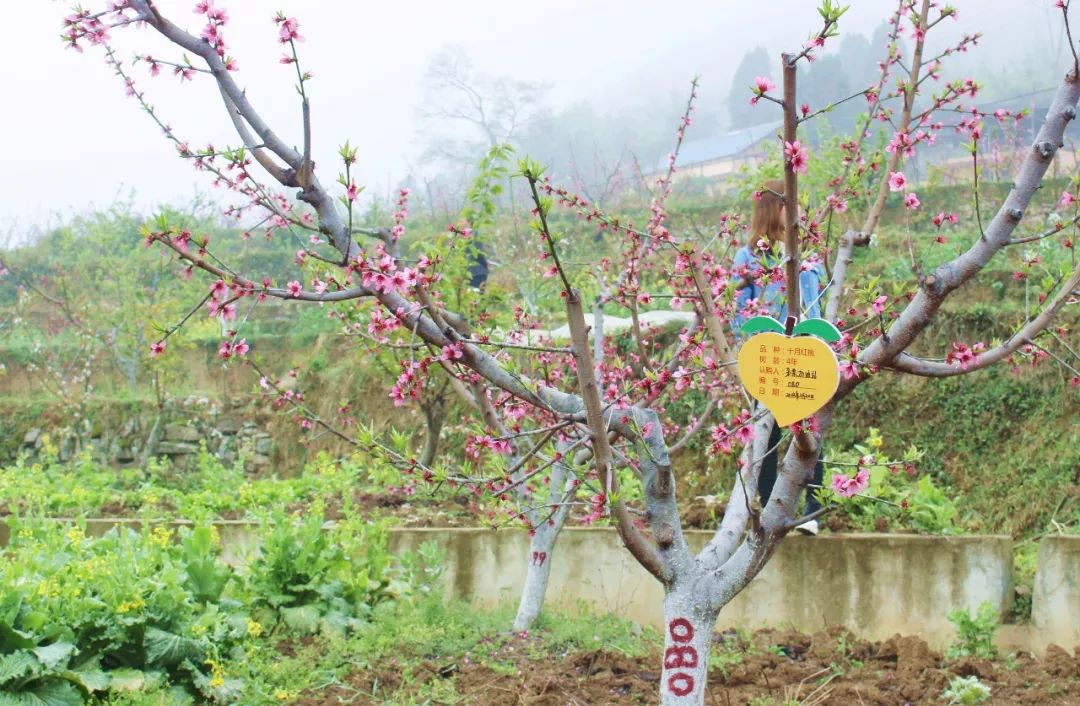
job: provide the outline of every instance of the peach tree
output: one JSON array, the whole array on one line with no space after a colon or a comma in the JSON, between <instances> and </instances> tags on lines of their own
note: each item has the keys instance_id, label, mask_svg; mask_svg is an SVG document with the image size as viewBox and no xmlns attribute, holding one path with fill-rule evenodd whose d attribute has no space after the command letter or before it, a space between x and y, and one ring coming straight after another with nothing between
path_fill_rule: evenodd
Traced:
<instances>
[{"instance_id":1,"label":"peach tree","mask_svg":"<svg viewBox=\"0 0 1080 706\"><path fill-rule=\"evenodd\" d=\"M678 158L674 152L642 222L610 213L549 179L536 161L522 158L517 171L531 198L536 253L567 325L568 345L532 338L524 315L480 329L458 310L443 265L451 251L467 247L471 229L459 222L438 233L407 235L407 208L398 208L381 227L360 227L353 219L360 188L350 174L358 153L345 143L336 184L324 182L312 159L312 74L300 67L300 21L280 13L273 19L285 63L294 73L303 124L299 135L287 140L261 116L228 48L229 14L213 0L197 2L194 32L165 15L152 0L113 0L99 11L79 10L66 19L65 39L71 47L99 46L126 89L175 144L178 154L235 194L232 215L256 218L261 228L306 242L297 257L324 267L309 281L273 282L269 277L236 271L215 256L211 244L170 226L148 229L144 238L210 278L207 294L196 308L229 323L242 320L237 311L273 297L293 302L345 303L382 335L411 347L387 393L406 404L435 372L448 375L486 421L465 452L495 460L458 469L430 468L371 434L359 438L423 480L503 497L528 486L527 511L508 510L536 533L577 501L566 488L581 480L588 517L610 517L628 551L664 586L665 645L659 700L664 704L703 704L712 630L720 610L760 572L790 530L832 507L801 516L798 508L837 408L858 386L888 374L940 377L967 374L999 362L1053 358L1076 374L1076 352L1056 317L1076 300L1080 277L1070 235L1080 216L1038 228L1032 209L1072 207L1071 191L1046 203L1039 190L1080 99L1080 63L1074 59L1006 196L991 217L977 199L971 220L977 232L953 252L935 249L939 241L909 243L912 276L890 283L847 284L854 249L874 232L890 198L915 217L945 228L960 215L922 213L920 197L902 169L905 161L946 133L958 135L971 152L976 175L984 121L1017 119L1005 111L989 112L973 104L979 85L972 79L941 81L943 60L976 44L976 34L931 52L928 38L941 23L958 19L955 9L926 0L900 0L890 18L893 40L876 84L824 107L799 103L796 81L800 65L814 59L834 35L845 9L828 0L820 5L821 26L803 47L783 55L782 92L765 76L751 87L751 102L780 108L784 126L777 143L783 155L784 256L761 260L757 268L735 268L729 253L745 240L745 227L725 216L712 234L678 234L669 227L666 206ZM837 388L817 412L788 426L779 448L769 449L773 415L747 397L735 363L734 317L767 313L758 301L737 312L732 293L746 278L782 285L791 316L783 328L792 334L802 311L798 274L819 262L831 264L824 290L825 318L839 330ZM950 295L971 283L989 262L1031 243L1055 244L1063 254L1034 286L1041 306L1004 341L954 342L950 351L917 355L918 341ZM685 433L664 416L672 399L696 392L702 408L691 429L716 410L726 421L707 427L714 450L739 456L725 512L706 548L694 555L688 547L678 513L672 448ZM137 61L151 74L214 82L239 144L233 148L193 147L159 116L114 48L113 33L132 23L148 26L161 49L140 50ZM866 110L838 163L813 165L833 173L824 192L800 195L799 181L814 162L799 126L846 100L865 100ZM676 344L658 355L645 330L645 309L661 298L692 313ZM594 270L566 257L582 245L560 215L570 214L618 245L618 254ZM617 307L631 318L632 353L615 365L600 333L605 306ZM761 460L771 451L780 454L778 479L767 504L756 501ZM865 205L865 223L836 237L833 228ZM248 348L235 330L221 343L226 353L243 358ZM838 496L858 493L867 479L860 473L835 485ZM876 123L891 136L883 152L867 146ZM915 40L912 56L902 56L894 39L905 31ZM542 478L555 490L539 502L532 482ZM1021 277L1046 261L1022 254ZM150 349L161 356L175 326ZM678 130L679 143L692 121L689 108ZM1056 2L1068 29L1068 1Z\"/></svg>"}]
</instances>

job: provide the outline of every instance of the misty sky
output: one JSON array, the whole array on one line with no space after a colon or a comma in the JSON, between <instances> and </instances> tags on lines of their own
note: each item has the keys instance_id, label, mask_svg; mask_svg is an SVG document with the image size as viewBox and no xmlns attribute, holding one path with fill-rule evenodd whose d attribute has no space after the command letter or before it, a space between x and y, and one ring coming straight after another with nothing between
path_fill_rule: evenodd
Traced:
<instances>
[{"instance_id":1,"label":"misty sky","mask_svg":"<svg viewBox=\"0 0 1080 706\"><path fill-rule=\"evenodd\" d=\"M490 0L347 2L336 0L218 0L231 12L227 38L241 69L237 77L265 118L287 139L299 143L299 113L291 67L280 65L272 14L279 8L301 20L303 66L316 74L311 87L316 162L326 183L337 173L335 150L346 138L359 148L358 179L376 194L409 174L419 152L417 110L423 98L422 79L430 56L450 44L464 47L480 71L551 83L550 103L554 108L587 98L599 107L683 102L690 77L701 73L703 97L727 96L735 67L746 51L759 44L774 52L799 46L819 24L814 0L687 0L673 4L650 0L583 0L551 4ZM32 0L7 11L10 31L5 33L6 60L0 67L6 99L0 122L8 166L0 179L0 243L94 206L107 206L134 188L136 207L147 212L161 202L185 204L197 193L213 195L209 180L183 163L105 65L98 47L81 54L65 49L58 37L69 1ZM952 0L961 15L949 33L981 31L986 35L973 69L999 67L1024 60L1060 64L1059 24L1051 13L1052 0ZM193 146L237 144L208 76L183 84L166 72L151 81L143 64L132 71L166 120ZM841 22L840 31L869 34L895 6L895 0L848 0L853 7ZM129 59L137 51L171 59L179 57L149 29L128 29L114 33L121 56ZM193 30L200 28L190 0L157 0L163 12ZM1050 67L1036 89L1056 84L1059 72ZM711 127L698 124L696 136L707 136ZM95 10L103 1L82 0ZM672 125L657 125L658 132L671 131Z\"/></svg>"}]
</instances>

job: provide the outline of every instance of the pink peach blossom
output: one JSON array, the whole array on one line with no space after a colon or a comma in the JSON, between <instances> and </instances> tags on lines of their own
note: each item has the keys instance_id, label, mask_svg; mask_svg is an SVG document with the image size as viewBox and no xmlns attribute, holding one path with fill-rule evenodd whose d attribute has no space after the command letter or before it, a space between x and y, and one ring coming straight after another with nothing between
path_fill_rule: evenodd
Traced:
<instances>
[{"instance_id":1,"label":"pink peach blossom","mask_svg":"<svg viewBox=\"0 0 1080 706\"><path fill-rule=\"evenodd\" d=\"M854 477L850 477L846 474L834 474L831 481L831 486L833 491L842 497L851 497L860 493L868 487L869 483L869 473L864 469L859 469Z\"/></svg>"}]
</instances>

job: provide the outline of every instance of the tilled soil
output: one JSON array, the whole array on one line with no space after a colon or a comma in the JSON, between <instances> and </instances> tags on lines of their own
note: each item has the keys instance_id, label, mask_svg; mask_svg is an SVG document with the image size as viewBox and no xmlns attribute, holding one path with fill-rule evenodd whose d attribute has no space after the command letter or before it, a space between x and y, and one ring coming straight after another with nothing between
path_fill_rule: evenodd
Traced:
<instances>
[{"instance_id":1,"label":"tilled soil","mask_svg":"<svg viewBox=\"0 0 1080 706\"><path fill-rule=\"evenodd\" d=\"M831 706L945 704L940 697L952 677L975 675L992 690L989 705L1080 706L1080 648L1073 654L1052 646L1042 660L1021 654L1009 660L963 659L948 662L917 637L898 635L878 643L858 640L841 628L810 634L762 630L745 643L733 636L717 636L714 651L727 666L710 670L705 702L712 706L736 706L764 697L782 705L786 700L813 705ZM352 704L359 706L382 704L395 692L398 703L407 703L412 694L418 703L450 703L483 706L601 706L657 703L660 680L660 654L632 658L602 649L538 658L530 652L529 637L516 637L490 656L500 662L497 668L467 660L422 661L418 667L403 669L393 660L376 670L350 673L343 684L305 695L296 703L305 706ZM458 695L444 700L421 695L434 693Z\"/></svg>"},{"instance_id":2,"label":"tilled soil","mask_svg":"<svg viewBox=\"0 0 1080 706\"><path fill-rule=\"evenodd\" d=\"M375 494L364 492L356 492L351 499L351 511L361 516L374 518L395 517L399 526L410 527L470 527L481 526L470 508L470 498L464 495L434 498L424 494L409 496L402 494ZM344 503L340 497L328 497L323 500L325 519L337 520L344 518ZM304 502L289 506L289 512L304 511L308 504Z\"/></svg>"}]
</instances>

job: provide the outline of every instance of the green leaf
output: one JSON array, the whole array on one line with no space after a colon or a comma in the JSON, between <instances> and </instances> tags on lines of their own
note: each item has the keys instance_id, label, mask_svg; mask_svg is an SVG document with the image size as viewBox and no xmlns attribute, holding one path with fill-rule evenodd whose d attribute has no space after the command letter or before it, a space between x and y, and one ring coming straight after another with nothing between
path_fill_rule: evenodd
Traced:
<instances>
[{"instance_id":1,"label":"green leaf","mask_svg":"<svg viewBox=\"0 0 1080 706\"><path fill-rule=\"evenodd\" d=\"M192 591L195 600L205 603L215 602L219 600L223 591L231 576L229 570L223 567L210 558L205 558L187 563L187 580L184 585Z\"/></svg>"},{"instance_id":2,"label":"green leaf","mask_svg":"<svg viewBox=\"0 0 1080 706\"><path fill-rule=\"evenodd\" d=\"M113 690L133 692L142 690L146 686L147 680L146 674L139 670L127 668L109 670L110 686Z\"/></svg>"},{"instance_id":3,"label":"green leaf","mask_svg":"<svg viewBox=\"0 0 1080 706\"><path fill-rule=\"evenodd\" d=\"M0 622L0 652L9 652L19 649L29 649L35 647L36 643L31 634L18 630L7 624Z\"/></svg>"},{"instance_id":4,"label":"green leaf","mask_svg":"<svg viewBox=\"0 0 1080 706\"><path fill-rule=\"evenodd\" d=\"M30 652L22 650L0 657L0 684L15 680L24 680L28 677L39 675L41 671L41 664Z\"/></svg>"},{"instance_id":5,"label":"green leaf","mask_svg":"<svg viewBox=\"0 0 1080 706\"><path fill-rule=\"evenodd\" d=\"M151 627L147 629L144 639L144 645L147 663L157 666L175 666L187 659L199 664L202 660L202 651L200 645L192 639Z\"/></svg>"},{"instance_id":6,"label":"green leaf","mask_svg":"<svg viewBox=\"0 0 1080 706\"><path fill-rule=\"evenodd\" d=\"M62 673L63 677L80 686L87 692L104 691L110 687L111 679L109 675L100 668L98 659L94 658L73 670L68 670Z\"/></svg>"},{"instance_id":7,"label":"green leaf","mask_svg":"<svg viewBox=\"0 0 1080 706\"><path fill-rule=\"evenodd\" d=\"M225 587L232 575L232 571L227 567L217 562L212 530L207 526L199 526L185 535L182 544L188 561L186 566L187 576L185 584L194 594L195 599L205 603L218 601Z\"/></svg>"},{"instance_id":8,"label":"green leaf","mask_svg":"<svg viewBox=\"0 0 1080 706\"><path fill-rule=\"evenodd\" d=\"M280 612L283 620L288 627L299 632L306 633L314 633L318 630L320 618L320 611L315 605L304 605L302 606L282 608Z\"/></svg>"},{"instance_id":9,"label":"green leaf","mask_svg":"<svg viewBox=\"0 0 1080 706\"><path fill-rule=\"evenodd\" d=\"M13 625L20 612L23 598L22 594L16 591L13 591L0 598L0 623L4 623L8 625Z\"/></svg>"},{"instance_id":10,"label":"green leaf","mask_svg":"<svg viewBox=\"0 0 1080 706\"><path fill-rule=\"evenodd\" d=\"M21 615L20 623L25 631L34 632L40 631L44 626L50 622L50 616L41 611L34 610L30 610Z\"/></svg>"},{"instance_id":11,"label":"green leaf","mask_svg":"<svg viewBox=\"0 0 1080 706\"><path fill-rule=\"evenodd\" d=\"M65 662L76 650L75 645L64 642L57 642L49 645L38 647L32 650L35 655L47 669L53 669Z\"/></svg>"},{"instance_id":12,"label":"green leaf","mask_svg":"<svg viewBox=\"0 0 1080 706\"><path fill-rule=\"evenodd\" d=\"M184 687L180 686L173 686L164 691L155 693L155 699L160 695L161 701L153 702L162 706L194 706L195 701L191 694L186 691ZM227 683L233 680L226 680Z\"/></svg>"},{"instance_id":13,"label":"green leaf","mask_svg":"<svg viewBox=\"0 0 1080 706\"><path fill-rule=\"evenodd\" d=\"M752 334L762 332L769 332L784 333L784 326L774 318L765 316L755 316L746 321L742 326L740 331L745 334Z\"/></svg>"},{"instance_id":14,"label":"green leaf","mask_svg":"<svg viewBox=\"0 0 1080 706\"><path fill-rule=\"evenodd\" d=\"M332 634L344 637L351 625L351 618L340 611L330 611L319 621L319 632L324 635Z\"/></svg>"},{"instance_id":15,"label":"green leaf","mask_svg":"<svg viewBox=\"0 0 1080 706\"><path fill-rule=\"evenodd\" d=\"M841 340L842 336L841 332L831 323L824 319L817 318L815 319L809 319L799 322L793 329L793 335L811 335L831 343Z\"/></svg>"},{"instance_id":16,"label":"green leaf","mask_svg":"<svg viewBox=\"0 0 1080 706\"><path fill-rule=\"evenodd\" d=\"M22 689L18 692L0 691L0 706L83 706L84 702L83 696L74 685L67 681L57 679L40 682L27 689Z\"/></svg>"}]
</instances>

